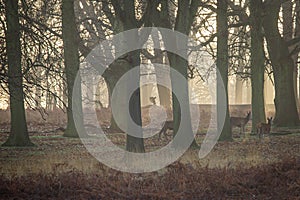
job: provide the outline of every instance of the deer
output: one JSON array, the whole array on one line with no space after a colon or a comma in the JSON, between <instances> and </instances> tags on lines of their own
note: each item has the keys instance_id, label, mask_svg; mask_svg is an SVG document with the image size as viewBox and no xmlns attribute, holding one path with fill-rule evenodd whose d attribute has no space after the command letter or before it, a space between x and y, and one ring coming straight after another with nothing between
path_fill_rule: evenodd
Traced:
<instances>
[{"instance_id":1,"label":"deer","mask_svg":"<svg viewBox=\"0 0 300 200\"><path fill-rule=\"evenodd\" d=\"M155 96L153 97L149 97L150 102L154 105L156 105L156 97Z\"/></svg>"},{"instance_id":2,"label":"deer","mask_svg":"<svg viewBox=\"0 0 300 200\"><path fill-rule=\"evenodd\" d=\"M231 129L234 127L240 127L240 135L243 131L244 134L245 129L245 125L247 124L250 119L251 113L251 111L250 111L248 112L247 113L247 114L245 118L241 117L230 117L230 121Z\"/></svg>"},{"instance_id":3,"label":"deer","mask_svg":"<svg viewBox=\"0 0 300 200\"><path fill-rule=\"evenodd\" d=\"M163 125L163 126L159 133L159 139L161 139L161 134L167 135L166 134L166 132L169 130L173 130L174 126L173 120L168 120L164 122ZM154 96L150 97L149 98L150 102L154 105L156 105L156 97Z\"/></svg>"},{"instance_id":4,"label":"deer","mask_svg":"<svg viewBox=\"0 0 300 200\"><path fill-rule=\"evenodd\" d=\"M272 120L273 118L271 117L269 118L267 118L268 123L265 123L261 122L256 125L257 135L258 133L260 139L261 135L264 136L264 134L268 134L270 133Z\"/></svg>"},{"instance_id":5,"label":"deer","mask_svg":"<svg viewBox=\"0 0 300 200\"><path fill-rule=\"evenodd\" d=\"M166 137L166 132L169 130L173 130L174 128L174 124L173 120L168 120L166 121L165 121L163 126L159 133L159 139L161 139L161 134L163 133Z\"/></svg>"}]
</instances>

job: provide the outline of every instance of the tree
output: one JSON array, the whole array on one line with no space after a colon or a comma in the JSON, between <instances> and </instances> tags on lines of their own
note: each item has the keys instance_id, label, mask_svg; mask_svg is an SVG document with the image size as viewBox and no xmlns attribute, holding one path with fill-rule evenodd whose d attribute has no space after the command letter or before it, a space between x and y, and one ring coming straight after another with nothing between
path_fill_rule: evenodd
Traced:
<instances>
[{"instance_id":1,"label":"tree","mask_svg":"<svg viewBox=\"0 0 300 200\"><path fill-rule=\"evenodd\" d=\"M175 74L171 73L171 84L173 91L177 90L176 95L182 99L184 99L184 102L179 102L175 95L172 93L173 118L174 124L174 135L178 132L180 123L186 132L186 136L193 136L190 113L189 101L188 86L188 61L178 55L168 52L167 54L170 66L178 72L185 78L186 82L184 83L178 83ZM154 25L162 27L172 29L174 26L174 30L186 35L189 35L197 12L200 5L200 2L196 0L190 1L178 1L178 7L177 14L175 18L175 24L172 23L172 17L168 16L173 16L171 12L174 10L170 9L172 2L167 0L162 2L161 7L161 12L154 16L159 16L160 18L155 20ZM173 45L170 43L175 43L183 45L188 46L188 41L175 41L171 40L164 35L161 36L166 47L169 47ZM199 147L194 139L190 147ZM185 54L187 58L188 52L186 47L186 50L180 52ZM185 113L181 113L182 110ZM184 118L181 117L183 114ZM173 38L176 40L177 38Z\"/></svg>"},{"instance_id":2,"label":"tree","mask_svg":"<svg viewBox=\"0 0 300 200\"><path fill-rule=\"evenodd\" d=\"M133 0L122 1L116 0L110 0L114 10L115 16L111 16L113 12L107 13L110 21L114 26L113 30L115 34L120 33L124 31L136 28L140 28L145 22L148 19L145 16L147 12L144 12L140 21L136 17L135 1ZM138 88L132 95L129 102L129 112L133 121L139 126L142 126L141 110L140 93L140 88ZM130 152L145 152L144 145L144 141L142 137L142 128L139 133L136 133L141 137L135 137L127 133L126 142L126 150ZM128 65L130 66L129 69L140 65L140 49L135 51L131 52L126 55L127 61L123 68L128 69ZM136 80L138 83L134 83L139 85L139 74L138 73L137 77L133 77L131 81ZM136 39L140 38L137 30L132 37ZM126 96L120 96L120 103L122 100L122 98L126 99Z\"/></svg>"},{"instance_id":3,"label":"tree","mask_svg":"<svg viewBox=\"0 0 300 200\"><path fill-rule=\"evenodd\" d=\"M265 122L265 117L264 94L264 76L265 66L264 45L262 25L262 0L250 0L250 8L251 16L250 14L251 40L251 75L252 97L252 131L255 131L256 125L260 122Z\"/></svg>"},{"instance_id":4,"label":"tree","mask_svg":"<svg viewBox=\"0 0 300 200\"><path fill-rule=\"evenodd\" d=\"M78 131L76 128L74 118L75 116L77 119L77 127L80 128L80 134L84 135L83 122L82 106L81 93L81 86L80 84L75 87L74 86L75 79L77 74L79 70L79 58L77 32L74 9L74 0L62 0L62 32L64 47L64 56L65 70L67 81L68 100L67 113L67 127L65 131L64 136L69 137L79 137ZM74 91L77 95L74 99L72 98Z\"/></svg>"},{"instance_id":5,"label":"tree","mask_svg":"<svg viewBox=\"0 0 300 200\"><path fill-rule=\"evenodd\" d=\"M172 106L171 99L171 91L167 88L166 87L159 84L157 84L158 93L159 97L160 105L162 105L165 109L170 110L171 110L171 104ZM154 57L152 58L147 57L153 63L165 64L164 61L168 59L164 59L165 55L162 50L162 48L158 49L154 49ZM168 83L170 83L171 82L170 77L170 72L167 70L166 70L161 73L161 70L158 68L160 67L155 67L156 79L159 80L163 80ZM158 38L159 38L158 31L156 31L151 34L155 37L152 38L154 46L158 46L162 47L161 42Z\"/></svg>"},{"instance_id":6,"label":"tree","mask_svg":"<svg viewBox=\"0 0 300 200\"><path fill-rule=\"evenodd\" d=\"M23 77L21 65L21 52L20 33L20 29L18 9L18 0L5 0L6 21L7 25L6 38L6 45L8 61L8 82L10 97L11 126L10 134L8 140L2 146L33 146L33 144L30 140L28 133L26 121L24 104L23 81Z\"/></svg>"},{"instance_id":7,"label":"tree","mask_svg":"<svg viewBox=\"0 0 300 200\"><path fill-rule=\"evenodd\" d=\"M283 39L287 42L292 41L292 39L300 37L300 29L299 31L300 26L299 21L297 21L299 17L299 10L298 13L299 7L299 0L297 0L295 3L291 0L287 0L289 1L285 1L282 5L282 15L283 21L282 19L283 31ZM299 109L298 101L297 94L298 96L297 86L298 66L297 68L298 62L298 58L299 50L297 46L300 44L296 43L295 45L289 45L289 50L291 54L292 60L293 58L294 68L294 74L293 78L294 82L294 89L297 107ZM293 7L295 4L295 15L293 12ZM294 15L296 16L296 20L294 22Z\"/></svg>"},{"instance_id":8,"label":"tree","mask_svg":"<svg viewBox=\"0 0 300 200\"><path fill-rule=\"evenodd\" d=\"M221 131L221 135L220 136L219 141L232 141L232 135L231 131L229 114L228 97L228 26L227 13L228 5L226 0L218 0L217 3L217 69L219 70L219 74L217 74L217 114L218 131ZM221 115L219 114L218 110L222 110L221 106L224 106L224 101L223 103L224 97L226 102L226 112L224 125L222 130L220 124L221 118L220 120ZM223 84L218 83L218 82L222 80ZM225 90L225 94L221 93ZM224 89L222 86L224 83ZM220 96L221 94L226 96Z\"/></svg>"},{"instance_id":9,"label":"tree","mask_svg":"<svg viewBox=\"0 0 300 200\"><path fill-rule=\"evenodd\" d=\"M275 86L275 100L274 100L276 112L274 123L275 125L280 127L291 126L295 126L299 125L299 120L295 97L293 77L294 73L294 64L290 54L287 42L284 40L279 31L278 24L279 14L282 2L283 1L278 0L274 1L270 0L266 0L263 4L264 11L263 26L267 42L267 46L273 70Z\"/></svg>"}]
</instances>

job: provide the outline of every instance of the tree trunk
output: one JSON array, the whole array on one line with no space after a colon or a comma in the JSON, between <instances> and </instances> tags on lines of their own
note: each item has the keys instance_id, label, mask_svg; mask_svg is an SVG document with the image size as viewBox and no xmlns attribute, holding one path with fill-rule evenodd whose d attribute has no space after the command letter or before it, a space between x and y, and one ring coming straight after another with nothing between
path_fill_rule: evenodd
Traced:
<instances>
[{"instance_id":1,"label":"tree trunk","mask_svg":"<svg viewBox=\"0 0 300 200\"><path fill-rule=\"evenodd\" d=\"M295 12L296 14L296 22L295 33L295 37L300 37L300 0L296 0ZM297 71L295 79L296 79L297 81L297 76L299 79L298 80L298 85L299 87L297 92L298 96L296 96L297 100L298 108L299 110L300 105L300 76L299 78L298 76L300 75L300 74L298 70L298 59L297 62L296 69ZM299 52L298 54L297 52L297 60L298 58ZM296 88L297 90L297 87Z\"/></svg>"},{"instance_id":2,"label":"tree trunk","mask_svg":"<svg viewBox=\"0 0 300 200\"><path fill-rule=\"evenodd\" d=\"M140 88L137 88L130 98L129 105L129 110L132 120L140 127L142 127L141 106L140 93ZM126 142L126 150L130 152L138 152L140 153L145 152L144 144L144 140L142 136L143 133L141 128L140 130L136 130L139 137L135 137L128 134L127 133ZM136 51L131 53L132 62L131 67L138 66L140 65L140 51ZM133 83L135 86L135 84L140 85L140 73L138 69L138 74L135 75L131 73L130 75L132 76L131 81L138 81L138 83ZM129 131L131 127L127 127L127 131ZM131 85L130 83L129 86Z\"/></svg>"},{"instance_id":3,"label":"tree trunk","mask_svg":"<svg viewBox=\"0 0 300 200\"><path fill-rule=\"evenodd\" d=\"M172 103L171 102L171 91L167 88L166 87L159 84L157 84L158 93L159 95L160 105L162 105L165 109L170 110L171 108ZM168 70L161 69L157 67L156 67L155 69L156 75L156 79L168 84L171 88L170 71ZM165 64L164 61L164 55L161 49L154 49L154 53L155 59L152 59L151 62L154 63ZM156 39L159 38L158 32L154 32L155 36L154 34L153 40L154 46L160 46L160 41Z\"/></svg>"},{"instance_id":4,"label":"tree trunk","mask_svg":"<svg viewBox=\"0 0 300 200\"><path fill-rule=\"evenodd\" d=\"M256 125L260 122L265 122L266 117L265 114L264 88L264 72L265 68L264 63L265 63L264 50L264 46L262 28L262 0L250 0L250 7L251 17L250 15L251 23L251 75L252 97L252 132L256 132Z\"/></svg>"},{"instance_id":5,"label":"tree trunk","mask_svg":"<svg viewBox=\"0 0 300 200\"><path fill-rule=\"evenodd\" d=\"M173 131L175 136L179 130L179 126L180 124L185 133L185 137L189 138L190 137L194 137L192 128L191 119L190 105L189 101L188 80L188 71L187 73L188 66L188 62L186 59L172 53L168 53L168 59L171 67L177 71L187 80L183 83L178 82L176 77L171 71L171 84L173 92L177 95L172 94L173 115L174 127ZM184 34L189 35L191 23L192 23L194 19L194 15L190 11L190 2L186 1L178 1L178 8L175 26L175 30ZM172 41L178 44L188 46L188 41ZM195 148L199 147L194 138L190 146L190 147ZM174 144L180 147L186 144ZM163 38L165 43L171 41ZM186 54L186 58L188 57L187 50L184 53ZM195 13L197 10L197 8L193 8ZM166 46L171 46L171 44L166 44ZM178 99L183 99L180 103ZM195 3L192 0L191 4ZM179 47L183 49L183 47Z\"/></svg>"},{"instance_id":6,"label":"tree trunk","mask_svg":"<svg viewBox=\"0 0 300 200\"><path fill-rule=\"evenodd\" d=\"M243 82L241 78L237 75L236 74L235 94L235 103L238 104L242 104L243 102Z\"/></svg>"},{"instance_id":7,"label":"tree trunk","mask_svg":"<svg viewBox=\"0 0 300 200\"><path fill-rule=\"evenodd\" d=\"M287 42L293 39L293 34L295 37L299 37L299 29L299 24L296 24L295 28L295 32L294 29L293 22L294 24L293 17L293 2L290 0L285 2L282 5L283 25L283 39ZM297 84L297 69L298 53L294 53L291 57L293 61L294 66L294 70L293 79L296 104L298 110L298 100L297 95L298 97ZM295 47L295 45L293 45L289 47L289 51L292 52Z\"/></svg>"},{"instance_id":8,"label":"tree trunk","mask_svg":"<svg viewBox=\"0 0 300 200\"><path fill-rule=\"evenodd\" d=\"M8 140L2 146L33 146L29 138L26 121L24 103L23 82L22 78L21 57L20 31L18 9L18 0L5 0L5 6L7 27L6 38L6 43L8 62L8 84L10 96L10 103L11 121L10 134Z\"/></svg>"},{"instance_id":9,"label":"tree trunk","mask_svg":"<svg viewBox=\"0 0 300 200\"><path fill-rule=\"evenodd\" d=\"M238 64L237 68L238 72L236 76L235 91L235 103L238 104L242 104L243 102L243 78L238 73L239 73L243 73L245 64L243 59L239 59L237 60ZM246 31L245 29L247 28L243 27L242 29L239 27L238 27L234 29L234 34L238 36L239 42L240 44L244 44L242 43L247 42L244 37ZM242 57L245 53L245 48L241 46L237 46L239 47L236 47L240 56Z\"/></svg>"},{"instance_id":10,"label":"tree trunk","mask_svg":"<svg viewBox=\"0 0 300 200\"><path fill-rule=\"evenodd\" d=\"M121 61L117 60L109 66L109 69L108 69L104 72L103 77L107 85L108 89L108 93L109 101L110 101L109 105L111 105L111 99L112 93L116 84L121 77L126 71L123 70L124 68ZM113 115L111 115L110 125L109 129L112 131L117 132L123 132L119 127L117 124Z\"/></svg>"},{"instance_id":11,"label":"tree trunk","mask_svg":"<svg viewBox=\"0 0 300 200\"><path fill-rule=\"evenodd\" d=\"M81 81L79 77L79 83L75 88L74 85L76 76L79 70L79 57L77 37L77 31L75 19L74 6L74 0L62 0L62 31L64 47L64 56L65 70L67 82L67 93L68 97L67 116L67 126L66 130L64 134L65 137L79 137L79 134L83 136L85 135L85 132L83 126L82 99L81 90ZM73 100L73 93L77 94ZM76 116L76 125L74 120ZM80 129L78 131L76 127Z\"/></svg>"},{"instance_id":12,"label":"tree trunk","mask_svg":"<svg viewBox=\"0 0 300 200\"><path fill-rule=\"evenodd\" d=\"M232 136L230 124L229 110L228 101L228 29L227 10L228 6L226 0L218 0L217 3L217 68L220 74L217 74L217 122L218 129L221 133L219 141L232 141ZM224 105L226 102L226 113L224 125L223 127L219 124L221 120L220 118L221 116L218 111L221 110ZM224 87L223 89L222 84L218 83L218 82L223 81ZM224 95L222 91L226 91ZM226 97L220 95L222 94Z\"/></svg>"},{"instance_id":13,"label":"tree trunk","mask_svg":"<svg viewBox=\"0 0 300 200\"><path fill-rule=\"evenodd\" d=\"M139 126L140 126L140 130L133 130L130 126L129 119L122 119L127 120L126 131L127 135L126 140L126 150L130 152L145 152L144 145L144 141L142 137L142 124L141 111L140 92L140 88L138 88L131 97L129 104L129 112L133 121ZM114 33L121 33L124 31L132 29L139 28L137 24L138 24L135 14L135 2L131 0L129 1L117 1L111 2L116 12L116 18L114 26ZM140 65L140 51L137 51L126 54L129 59L127 64L132 68ZM140 87L140 74L134 74L137 76L133 77L133 74L129 74L132 78L126 83L126 87L131 87L131 84L136 84ZM135 34L131 35L132 38L125 38L133 41L139 38L138 32ZM121 100L117 100L123 105L122 99L128 95L125 90L123 93L124 97L120 96ZM140 137L134 137L128 134L129 132L133 131ZM126 42L123 41L122 44L126 45ZM138 79L138 83L134 82ZM119 48L126 48L126 46ZM119 113L122 115L125 113ZM128 106L127 104L123 106Z\"/></svg>"},{"instance_id":14,"label":"tree trunk","mask_svg":"<svg viewBox=\"0 0 300 200\"><path fill-rule=\"evenodd\" d=\"M277 126L281 127L292 126L296 126L299 124L299 120L295 97L293 78L294 72L294 65L287 44L281 36L279 32L278 25L278 19L280 10L281 2L279 1L265 1L264 4L265 11L265 15L263 21L263 27L265 31L265 38L266 36L268 50L272 64L274 74L275 88L275 100L274 100L276 112L274 123Z\"/></svg>"}]
</instances>

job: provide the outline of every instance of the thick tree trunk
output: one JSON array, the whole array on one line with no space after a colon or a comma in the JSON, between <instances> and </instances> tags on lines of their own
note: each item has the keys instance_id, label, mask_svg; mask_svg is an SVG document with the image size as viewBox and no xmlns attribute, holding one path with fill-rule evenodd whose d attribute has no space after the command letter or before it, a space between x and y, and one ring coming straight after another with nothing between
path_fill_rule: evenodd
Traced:
<instances>
[{"instance_id":1,"label":"thick tree trunk","mask_svg":"<svg viewBox=\"0 0 300 200\"><path fill-rule=\"evenodd\" d=\"M220 136L219 141L232 141L232 135L231 131L230 122L228 102L228 34L227 5L226 0L218 0L217 3L217 68L221 74L217 74L217 114L219 110L223 109L219 107L224 105L224 98L226 102L226 115L224 125L222 128L219 123L222 120L220 119L221 115L219 114L217 115L218 127L218 131L222 131ZM225 88L221 87L222 86L218 82L222 80ZM225 97L220 95L224 89L225 91Z\"/></svg>"},{"instance_id":2,"label":"thick tree trunk","mask_svg":"<svg viewBox=\"0 0 300 200\"><path fill-rule=\"evenodd\" d=\"M188 83L187 79L188 79L187 71L188 61L176 55L172 54L170 55L169 56L169 61L172 68L173 68L185 77L186 83L181 83L177 81L179 81L173 73L171 71L171 83L173 91L176 95L172 94L173 115L174 127L173 132L174 130L174 136L176 135L179 129L179 125L183 126L182 130L184 130L186 137L193 137L193 132L191 122L190 108L188 88ZM198 147L198 145L194 139L190 147ZM178 98L183 99L180 103L178 100ZM180 147L181 144L175 144L179 147Z\"/></svg>"},{"instance_id":3,"label":"thick tree trunk","mask_svg":"<svg viewBox=\"0 0 300 200\"><path fill-rule=\"evenodd\" d=\"M295 12L296 14L296 22L295 33L295 37L300 37L300 0L296 0ZM298 81L298 85L299 87L297 91L298 96L296 96L297 100L298 107L298 111L299 111L300 103L300 77L298 77L300 74L298 70L298 66L296 64L296 75L295 79L297 82L297 78L299 78ZM298 57L299 53L298 52L296 56L298 60ZM295 85L297 85L296 83Z\"/></svg>"},{"instance_id":4,"label":"thick tree trunk","mask_svg":"<svg viewBox=\"0 0 300 200\"><path fill-rule=\"evenodd\" d=\"M276 112L274 123L277 126L283 127L288 126L294 126L299 125L299 120L295 97L293 78L294 72L294 66L292 58L291 58L287 44L281 36L279 32L278 25L278 20L280 8L281 4L280 1L266 1L264 4L265 9L265 14L263 21L263 25L267 42L267 46L272 64L274 74L275 88L275 100L274 100Z\"/></svg>"},{"instance_id":5,"label":"thick tree trunk","mask_svg":"<svg viewBox=\"0 0 300 200\"><path fill-rule=\"evenodd\" d=\"M127 119L126 132L127 132L126 143L126 150L130 152L145 152L144 145L144 141L142 137L142 124L141 111L140 92L140 88L138 88L131 97L129 108L129 111L132 119L139 127L140 125L140 130L133 130L130 126L129 119ZM115 10L116 10L117 20L115 20L114 33L121 33L124 31L137 28L137 22L135 14L135 1L116 1L112 3ZM135 51L127 55L129 59L128 65L132 68L140 65L140 51ZM137 75L130 80L128 80L126 87L131 87L131 84L136 84L140 87L140 74L134 74ZM132 38L124 38L127 40L133 41L139 38L138 32L129 36ZM134 137L128 134L128 131L133 131L140 137ZM126 95L130 95L124 91L124 97L121 96L120 98L126 98ZM122 44L126 45L126 41ZM120 48L127 48L125 46ZM132 77L132 74L128 75ZM127 104L123 106L128 106Z\"/></svg>"},{"instance_id":6,"label":"thick tree trunk","mask_svg":"<svg viewBox=\"0 0 300 200\"><path fill-rule=\"evenodd\" d=\"M109 105L111 105L111 99L112 93L116 84L121 77L126 71L125 67L124 69L125 61L126 60L120 61L122 60L117 60L111 64L109 68L104 72L103 76L108 88L108 93L109 101L110 101ZM117 132L123 132L119 127L113 115L111 115L110 125L109 129L112 131Z\"/></svg>"},{"instance_id":7,"label":"thick tree trunk","mask_svg":"<svg viewBox=\"0 0 300 200\"><path fill-rule=\"evenodd\" d=\"M188 71L187 73L188 65L188 61L178 55L173 54L168 52L168 59L171 67L177 71L185 78L186 82L182 83L178 82L176 77L171 71L171 82L172 90L177 94L172 96L173 116L174 126L174 135L177 134L180 124L185 133L187 138L193 137L193 133L191 120L188 85ZM178 4L178 10L176 19L175 30L184 34L189 35L191 22L192 22L194 18L193 14L189 13L190 11L190 2L186 1L180 1ZM198 145L194 138L190 147L194 148L198 148ZM188 41L172 41L180 44L188 46ZM175 144L179 147L182 145L184 146L186 144ZM170 40L165 39L164 42L169 42ZM166 44L166 46L171 46L171 44ZM187 59L187 51L183 53L185 53ZM178 99L183 99L180 103Z\"/></svg>"},{"instance_id":8,"label":"thick tree trunk","mask_svg":"<svg viewBox=\"0 0 300 200\"><path fill-rule=\"evenodd\" d=\"M29 138L26 121L24 103L23 82L22 78L21 59L20 29L19 21L18 8L18 0L5 0L5 6L7 27L6 36L6 44L8 60L8 78L10 97L10 101L11 123L10 134L8 140L2 146L33 146Z\"/></svg>"},{"instance_id":9,"label":"thick tree trunk","mask_svg":"<svg viewBox=\"0 0 300 200\"><path fill-rule=\"evenodd\" d=\"M283 39L287 42L293 39L295 37L299 37L299 24L296 24L295 31L294 30L294 25L293 27L294 22L293 17L293 4L292 0L289 0L282 4L283 25ZM297 95L298 97L297 84L297 71L298 53L294 53L291 57L293 61L294 67L293 81L294 85L294 90L296 101L297 108L299 108L298 105L298 100ZM295 45L293 45L289 47L289 51L292 52L295 47ZM300 5L295 5L298 6Z\"/></svg>"},{"instance_id":10,"label":"thick tree trunk","mask_svg":"<svg viewBox=\"0 0 300 200\"><path fill-rule=\"evenodd\" d=\"M264 72L265 68L264 63L265 63L264 50L264 46L262 28L262 0L250 0L251 24L251 75L252 97L252 132L256 132L256 125L260 122L265 122L266 117L265 114L264 87Z\"/></svg>"},{"instance_id":11,"label":"thick tree trunk","mask_svg":"<svg viewBox=\"0 0 300 200\"><path fill-rule=\"evenodd\" d=\"M65 69L67 81L68 100L67 113L67 126L66 130L64 134L65 137L79 137L79 132L83 137L85 134L83 124L82 102L81 89L81 80L79 80L79 84L75 88L74 85L76 76L79 70L79 57L77 37L77 31L75 19L74 6L74 0L62 0L62 31L64 47L64 57ZM73 99L73 93L78 95ZM76 126L74 119L76 116L76 122ZM80 129L81 130L77 130L76 127ZM75 107L72 105L76 105Z\"/></svg>"},{"instance_id":12,"label":"thick tree trunk","mask_svg":"<svg viewBox=\"0 0 300 200\"><path fill-rule=\"evenodd\" d=\"M132 120L140 127L142 127L141 106L140 93L140 88L137 88L130 98L129 105L129 110ZM130 152L137 152L142 153L140 152L145 152L144 143L144 139L142 138L143 134L142 129L138 130L134 130L134 131L138 131L138 136L140 137L135 137L128 134L127 133L126 142L126 150ZM136 51L131 53L132 62L131 67L138 66L140 65L140 51ZM132 74L133 77L132 77L131 81L139 81L136 83L139 87L140 83L140 73L139 70L137 75ZM128 130L130 130L130 127L128 127Z\"/></svg>"}]
</instances>

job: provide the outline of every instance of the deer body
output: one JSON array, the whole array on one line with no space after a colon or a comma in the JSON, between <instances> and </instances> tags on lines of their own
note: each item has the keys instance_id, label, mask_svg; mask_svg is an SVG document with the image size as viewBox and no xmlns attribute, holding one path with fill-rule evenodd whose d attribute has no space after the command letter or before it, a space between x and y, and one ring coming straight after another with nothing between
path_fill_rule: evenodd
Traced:
<instances>
[{"instance_id":1,"label":"deer body","mask_svg":"<svg viewBox=\"0 0 300 200\"><path fill-rule=\"evenodd\" d=\"M270 133L271 127L272 117L268 118L267 119L268 123L262 123L262 122L257 124L256 127L257 132L259 135L260 138L262 136L260 135L268 134Z\"/></svg>"},{"instance_id":2,"label":"deer body","mask_svg":"<svg viewBox=\"0 0 300 200\"><path fill-rule=\"evenodd\" d=\"M230 117L230 121L231 129L234 127L239 127L240 129L240 135L242 131L244 134L245 129L245 125L247 124L250 119L251 112L249 112L251 111L247 112L247 116L245 118L241 117Z\"/></svg>"},{"instance_id":3,"label":"deer body","mask_svg":"<svg viewBox=\"0 0 300 200\"><path fill-rule=\"evenodd\" d=\"M174 128L174 124L173 120L169 120L165 121L165 122L162 129L160 130L159 135L159 140L161 137L162 132L165 136L167 131L168 130L173 130Z\"/></svg>"}]
</instances>

